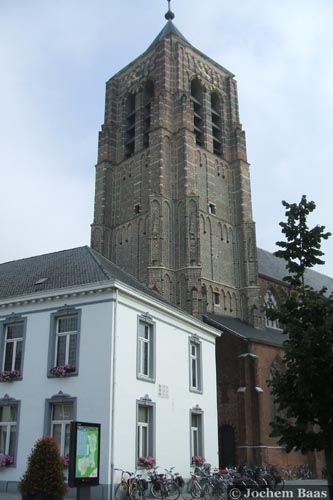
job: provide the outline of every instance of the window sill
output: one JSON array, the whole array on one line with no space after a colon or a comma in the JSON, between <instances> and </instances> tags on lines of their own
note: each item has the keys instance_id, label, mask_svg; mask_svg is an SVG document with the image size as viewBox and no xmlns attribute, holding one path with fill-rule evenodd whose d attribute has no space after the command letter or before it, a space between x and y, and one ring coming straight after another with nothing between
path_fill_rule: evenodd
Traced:
<instances>
[{"instance_id":1,"label":"window sill","mask_svg":"<svg viewBox=\"0 0 333 500\"><path fill-rule=\"evenodd\" d=\"M199 388L190 387L189 390L191 392L199 394L203 394L203 390Z\"/></svg>"},{"instance_id":2,"label":"window sill","mask_svg":"<svg viewBox=\"0 0 333 500\"><path fill-rule=\"evenodd\" d=\"M78 373L77 367L73 364L68 364L64 365L60 365L51 367L48 372L48 377L53 378L65 378L71 376L77 375Z\"/></svg>"},{"instance_id":3,"label":"window sill","mask_svg":"<svg viewBox=\"0 0 333 500\"><path fill-rule=\"evenodd\" d=\"M78 372L72 372L62 375L56 375L48 373L47 376L47 378L54 379L63 379L72 377L77 376L78 376Z\"/></svg>"},{"instance_id":4,"label":"window sill","mask_svg":"<svg viewBox=\"0 0 333 500\"><path fill-rule=\"evenodd\" d=\"M141 375L137 374L137 378L138 380L150 383L155 383L156 381L156 379L154 378Z\"/></svg>"}]
</instances>

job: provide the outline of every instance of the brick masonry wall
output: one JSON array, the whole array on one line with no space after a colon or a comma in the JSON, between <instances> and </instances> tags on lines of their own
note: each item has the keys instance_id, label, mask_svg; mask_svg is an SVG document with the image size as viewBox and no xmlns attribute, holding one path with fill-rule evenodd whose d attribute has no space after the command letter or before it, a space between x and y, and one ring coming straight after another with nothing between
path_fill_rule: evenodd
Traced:
<instances>
[{"instance_id":1,"label":"brick masonry wall","mask_svg":"<svg viewBox=\"0 0 333 500\"><path fill-rule=\"evenodd\" d=\"M92 229L92 246L142 281L188 311L194 313L214 309L214 292L220 294L222 307L226 314L251 320L253 307L257 307L257 299L250 287L255 287L257 276L255 232L252 216L251 195L245 140L239 121L236 83L231 73L172 35L164 39L109 80L106 89L105 120L99 136L99 149L96 179L95 214ZM204 145L198 146L195 141L190 83L194 77L199 81L203 90ZM218 97L221 108L222 129L221 133L222 155L214 154L213 147L211 96L214 91ZM145 91L149 82L153 82L155 95L151 98L149 144L144 143ZM131 125L135 129L133 150L128 158L126 143L128 136L128 105L135 100Z\"/></svg>"}]
</instances>

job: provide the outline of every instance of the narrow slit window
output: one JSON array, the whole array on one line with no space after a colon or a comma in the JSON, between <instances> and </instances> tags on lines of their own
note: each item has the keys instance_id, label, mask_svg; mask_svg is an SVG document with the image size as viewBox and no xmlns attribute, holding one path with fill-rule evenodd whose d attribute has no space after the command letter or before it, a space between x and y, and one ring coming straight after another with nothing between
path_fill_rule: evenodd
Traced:
<instances>
[{"instance_id":1,"label":"narrow slit window","mask_svg":"<svg viewBox=\"0 0 333 500\"><path fill-rule=\"evenodd\" d=\"M213 148L213 152L217 155L221 155L222 151L222 127L220 99L216 93L211 94L211 114L212 128Z\"/></svg>"},{"instance_id":2,"label":"narrow slit window","mask_svg":"<svg viewBox=\"0 0 333 500\"><path fill-rule=\"evenodd\" d=\"M127 100L126 120L125 139L125 154L127 158L133 155L135 151L135 127L136 115L135 102L136 104L135 94L129 94Z\"/></svg>"},{"instance_id":3,"label":"narrow slit window","mask_svg":"<svg viewBox=\"0 0 333 500\"><path fill-rule=\"evenodd\" d=\"M154 85L152 81L146 83L143 94L143 102L144 106L143 111L143 143L144 147L149 147L149 136L151 128L151 115L152 101L154 94Z\"/></svg>"},{"instance_id":4,"label":"narrow slit window","mask_svg":"<svg viewBox=\"0 0 333 500\"><path fill-rule=\"evenodd\" d=\"M203 121L202 89L201 85L197 79L193 79L191 83L191 99L193 106L193 123L195 136L197 145L204 146Z\"/></svg>"}]
</instances>

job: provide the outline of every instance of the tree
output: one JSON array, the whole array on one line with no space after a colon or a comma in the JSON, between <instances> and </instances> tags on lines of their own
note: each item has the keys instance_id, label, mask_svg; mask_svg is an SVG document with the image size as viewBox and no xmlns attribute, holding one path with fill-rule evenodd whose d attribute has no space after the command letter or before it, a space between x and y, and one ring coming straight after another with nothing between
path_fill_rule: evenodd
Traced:
<instances>
[{"instance_id":1,"label":"tree","mask_svg":"<svg viewBox=\"0 0 333 500\"><path fill-rule=\"evenodd\" d=\"M59 448L55 438L47 436L37 441L28 459L27 469L19 483L19 489L24 499L36 498L52 500L51 499L57 500L63 498L68 489L65 481L64 472L64 465L59 453Z\"/></svg>"},{"instance_id":2,"label":"tree","mask_svg":"<svg viewBox=\"0 0 333 500\"><path fill-rule=\"evenodd\" d=\"M322 240L329 237L330 233L324 231L326 227L317 225L310 230L307 225L307 217L315 208L315 203L303 196L299 204L289 204L283 200L287 222L279 223L287 240L276 244L281 248L274 254L285 260L288 274L284 279L288 285L287 290L280 290L280 301L276 309L271 308L266 312L271 319L278 319L282 325L287 338L283 344L285 352L282 370L274 370L268 384L279 412L272 423L272 436L279 437L279 444L286 446L286 451L297 450L304 452L324 450L326 463L330 497L333 500L333 320L333 294L328 296L325 288L318 291L306 285L306 270L317 264L325 263L319 258L324 254L320 249Z\"/></svg>"}]
</instances>

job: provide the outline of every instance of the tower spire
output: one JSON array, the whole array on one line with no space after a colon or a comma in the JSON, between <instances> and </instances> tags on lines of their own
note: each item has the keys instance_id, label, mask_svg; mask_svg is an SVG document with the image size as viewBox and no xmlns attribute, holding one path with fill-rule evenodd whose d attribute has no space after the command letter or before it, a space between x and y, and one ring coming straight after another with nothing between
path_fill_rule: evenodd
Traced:
<instances>
[{"instance_id":1,"label":"tower spire","mask_svg":"<svg viewBox=\"0 0 333 500\"><path fill-rule=\"evenodd\" d=\"M171 0L167 0L168 2L168 10L166 14L165 13L165 17L168 21L172 21L174 19L175 15L171 10L170 5Z\"/></svg>"}]
</instances>

